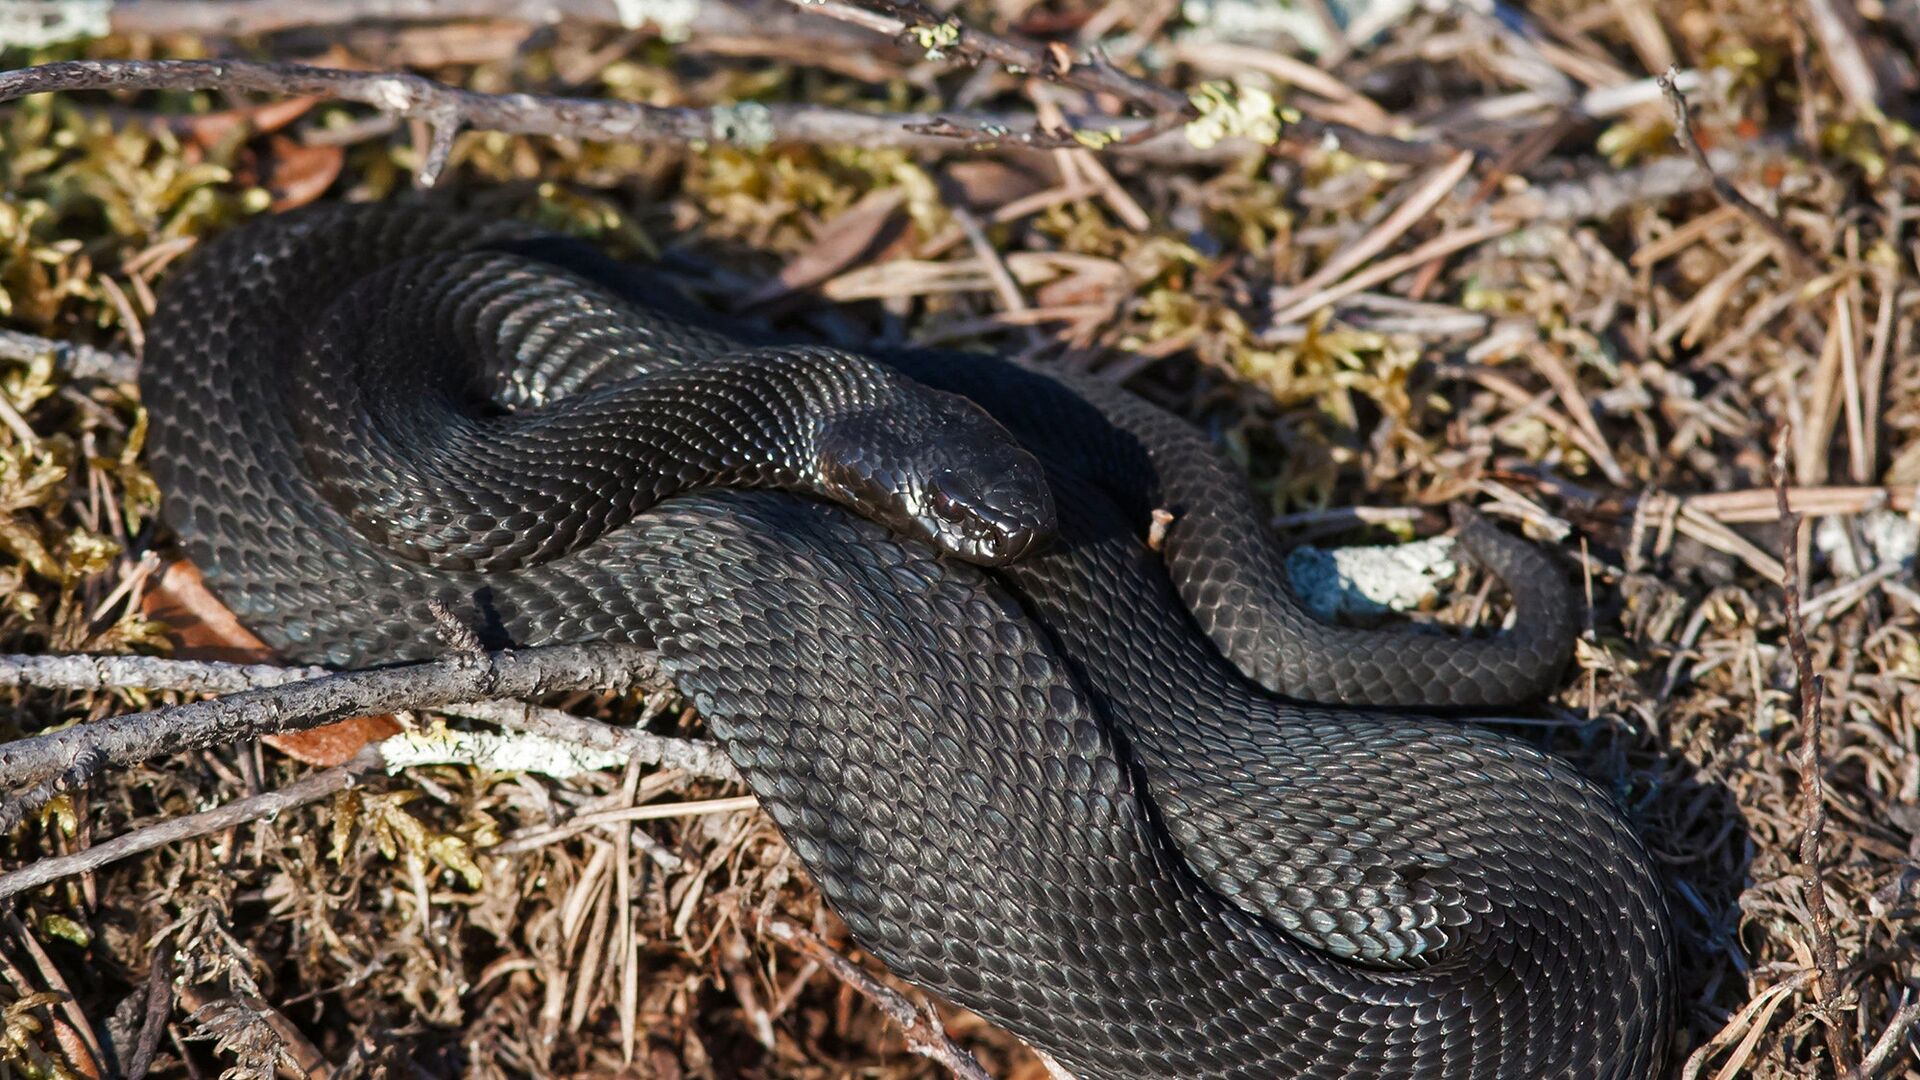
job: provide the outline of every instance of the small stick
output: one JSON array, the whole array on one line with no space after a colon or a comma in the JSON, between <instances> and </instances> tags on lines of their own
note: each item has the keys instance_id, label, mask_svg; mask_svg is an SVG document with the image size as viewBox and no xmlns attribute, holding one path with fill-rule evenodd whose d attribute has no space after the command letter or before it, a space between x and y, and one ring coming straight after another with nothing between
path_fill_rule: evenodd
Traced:
<instances>
[{"instance_id":1,"label":"small stick","mask_svg":"<svg viewBox=\"0 0 1920 1080\"><path fill-rule=\"evenodd\" d=\"M970 1053L952 1041L930 1005L917 1006L903 995L886 986L811 933L788 921L774 918L762 921L762 930L776 940L791 945L825 967L845 984L866 998L901 1028L911 1052L939 1063L951 1071L958 1080L992 1080L991 1076Z\"/></svg>"},{"instance_id":2,"label":"small stick","mask_svg":"<svg viewBox=\"0 0 1920 1080\"><path fill-rule=\"evenodd\" d=\"M361 24L443 23L464 20L544 26L562 22L633 30L650 23L675 33L733 35L769 24L769 12L720 0L693 6L684 25L661 26L670 20L677 5L644 5L621 0L325 0L319 3L300 0L117 0L106 13L112 33L123 35L174 35L192 37L255 37L296 29L346 27ZM791 31L794 20L774 19L768 31ZM849 32L844 44L861 41Z\"/></svg>"},{"instance_id":3,"label":"small stick","mask_svg":"<svg viewBox=\"0 0 1920 1080\"><path fill-rule=\"evenodd\" d=\"M631 645L600 643L544 647L338 674L98 721L0 745L0 788L32 790L0 805L0 832L8 831L60 790L85 781L106 767L122 766L185 749L199 749L283 731L308 729L353 716L382 714L499 697L528 698L565 690L612 689L659 682L658 658L651 650Z\"/></svg>"},{"instance_id":4,"label":"small stick","mask_svg":"<svg viewBox=\"0 0 1920 1080\"><path fill-rule=\"evenodd\" d=\"M1799 516L1793 512L1788 497L1787 460L1791 427L1783 425L1771 466L1782 530L1780 559L1785 571L1781 579L1784 592L1790 651L1796 667L1804 748L1798 763L1804 824L1799 854L1808 876L1806 897L1814 934L1813 950L1817 969L1815 988L1827 1046L1837 1074L1852 1069L1853 1049L1831 1014L1839 996L1839 963L1826 890L1823 845L1826 815L1824 806L1822 680L1814 674L1799 603L1801 569L1798 558Z\"/></svg>"},{"instance_id":5,"label":"small stick","mask_svg":"<svg viewBox=\"0 0 1920 1080\"><path fill-rule=\"evenodd\" d=\"M323 799L354 785L362 777L383 767L384 761L376 747L367 747L344 765L308 775L282 789L242 799L208 811L165 820L68 855L41 859L0 876L0 900L65 878L87 873L109 864L163 846L220 831L271 816Z\"/></svg>"},{"instance_id":6,"label":"small stick","mask_svg":"<svg viewBox=\"0 0 1920 1080\"><path fill-rule=\"evenodd\" d=\"M172 1011L173 995L170 960L172 947L168 940L172 931L163 931L153 946L143 1011L144 1015L137 1042L126 1067L126 1080L143 1080L151 1068Z\"/></svg>"},{"instance_id":7,"label":"small stick","mask_svg":"<svg viewBox=\"0 0 1920 1080\"><path fill-rule=\"evenodd\" d=\"M0 329L0 359L31 361L41 356L50 355L56 368L72 378L87 378L119 383L131 383L137 378L138 361L130 355L80 344L51 340L12 330Z\"/></svg>"},{"instance_id":8,"label":"small stick","mask_svg":"<svg viewBox=\"0 0 1920 1080\"><path fill-rule=\"evenodd\" d=\"M200 90L244 91L337 99L371 106L386 114L424 121L433 130L415 177L420 186L432 186L445 167L453 133L461 128L619 143L722 144L751 149L788 144L939 150L953 150L953 140L917 130L942 118L929 114L879 114L815 106L748 103L701 108L655 106L630 102L519 93L487 94L454 87L411 73L358 71L238 60L103 60L59 62L0 73L0 103L37 93L73 91ZM1233 140L1202 150L1176 135L1129 141L1154 127L1151 120L1103 117L1099 122L1122 136L1107 149L1149 160L1180 162L1229 161L1245 153L1251 144ZM961 117L971 128L1011 132L1036 126L1036 117L1028 113Z\"/></svg>"},{"instance_id":9,"label":"small stick","mask_svg":"<svg viewBox=\"0 0 1920 1080\"><path fill-rule=\"evenodd\" d=\"M1878 1076L1904 1041L1908 1032L1920 1018L1920 997L1904 1004L1895 1014L1882 1034L1862 1060L1859 1065L1846 1074L1846 1080L1871 1080Z\"/></svg>"},{"instance_id":10,"label":"small stick","mask_svg":"<svg viewBox=\"0 0 1920 1080\"><path fill-rule=\"evenodd\" d=\"M840 0L789 0L802 9L893 36L911 35L923 44L931 58L948 51L970 62L990 61L1094 93L1110 94L1154 116L1171 114L1189 118L1198 114L1190 101L1178 90L1127 74L1099 55L1077 56L1065 46L1012 40L967 26L955 18L939 16L914 0L862 0L856 4Z\"/></svg>"},{"instance_id":11,"label":"small stick","mask_svg":"<svg viewBox=\"0 0 1920 1080\"><path fill-rule=\"evenodd\" d=\"M326 668L184 660L134 655L46 655L0 654L0 685L87 691L137 689L219 694L290 684L335 674ZM660 735L630 727L612 725L555 709L508 700L494 700L438 705L436 711L477 720L511 730L534 734L664 767L677 768L706 779L737 781L740 777L725 753L715 744Z\"/></svg>"},{"instance_id":12,"label":"small stick","mask_svg":"<svg viewBox=\"0 0 1920 1080\"><path fill-rule=\"evenodd\" d=\"M1765 232L1792 264L1795 271L1809 278L1818 272L1818 265L1780 221L1753 202L1714 170L1693 132L1687 100L1676 84L1678 69L1670 68L1656 79L1670 106L1675 126L1675 139L1693 161L1697 170L1707 178L1713 191L1722 202L1736 209Z\"/></svg>"},{"instance_id":13,"label":"small stick","mask_svg":"<svg viewBox=\"0 0 1920 1080\"><path fill-rule=\"evenodd\" d=\"M1120 129L1118 140L1064 138L1037 128L984 128L977 123L947 117L914 130L927 134L938 134L993 145L1014 144L1037 148L1073 147L1103 149L1140 144L1172 131L1199 115L1196 106L1179 90L1125 73L1096 49L1080 56L1064 44L1030 42L1003 37L965 25L955 17L938 15L915 0L787 0L802 9L880 33L910 38L922 46L929 60L951 55L968 64L990 61L1010 70L1036 74L1047 80L1095 94L1108 95L1135 107L1151 119L1142 128ZM1345 124L1300 117L1288 120L1281 137L1297 144L1333 143L1359 157L1386 162L1432 165L1451 159L1453 151L1436 144L1413 142L1367 132ZM1101 120L1100 129L1114 126Z\"/></svg>"},{"instance_id":14,"label":"small stick","mask_svg":"<svg viewBox=\"0 0 1920 1080\"><path fill-rule=\"evenodd\" d=\"M1281 291L1269 301L1273 308L1284 308L1333 284L1391 246L1395 241L1425 218L1449 195L1474 164L1474 154L1463 151L1444 165L1406 183L1402 189L1408 195L1396 209L1365 234L1345 245L1309 277Z\"/></svg>"},{"instance_id":15,"label":"small stick","mask_svg":"<svg viewBox=\"0 0 1920 1080\"><path fill-rule=\"evenodd\" d=\"M427 609L433 621L437 634L456 656L481 657L486 652L479 634L438 599L427 601Z\"/></svg>"},{"instance_id":16,"label":"small stick","mask_svg":"<svg viewBox=\"0 0 1920 1080\"><path fill-rule=\"evenodd\" d=\"M333 674L327 668L185 660L137 655L67 654L0 654L0 685L83 691L137 689L208 693L229 693L249 689L283 685Z\"/></svg>"}]
</instances>

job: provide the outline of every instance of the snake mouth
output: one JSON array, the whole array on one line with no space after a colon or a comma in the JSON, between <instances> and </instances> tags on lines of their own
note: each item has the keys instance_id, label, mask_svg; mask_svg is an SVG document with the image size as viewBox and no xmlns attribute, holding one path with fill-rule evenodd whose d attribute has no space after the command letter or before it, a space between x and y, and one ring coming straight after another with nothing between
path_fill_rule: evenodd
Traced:
<instances>
[{"instance_id":1,"label":"snake mouth","mask_svg":"<svg viewBox=\"0 0 1920 1080\"><path fill-rule=\"evenodd\" d=\"M924 518L920 524L922 528L937 535L941 549L946 553L967 562L990 567L1004 566L1018 561L1040 548L1049 534L1032 528L986 528L956 533L949 523Z\"/></svg>"}]
</instances>

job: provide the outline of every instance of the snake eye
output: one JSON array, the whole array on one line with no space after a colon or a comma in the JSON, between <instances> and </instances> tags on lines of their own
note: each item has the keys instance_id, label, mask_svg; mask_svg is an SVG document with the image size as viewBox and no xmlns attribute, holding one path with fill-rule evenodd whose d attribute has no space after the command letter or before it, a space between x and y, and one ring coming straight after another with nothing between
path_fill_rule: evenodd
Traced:
<instances>
[{"instance_id":1,"label":"snake eye","mask_svg":"<svg viewBox=\"0 0 1920 1080\"><path fill-rule=\"evenodd\" d=\"M934 475L929 486L929 507L940 517L950 520L969 514L972 495L968 487L957 474L950 470L944 470Z\"/></svg>"}]
</instances>

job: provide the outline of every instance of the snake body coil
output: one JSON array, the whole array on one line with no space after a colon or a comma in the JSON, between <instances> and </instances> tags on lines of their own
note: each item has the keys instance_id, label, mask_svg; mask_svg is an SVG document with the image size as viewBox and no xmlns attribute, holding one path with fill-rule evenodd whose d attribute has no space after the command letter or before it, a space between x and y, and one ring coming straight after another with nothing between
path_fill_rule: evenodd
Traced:
<instances>
[{"instance_id":1,"label":"snake body coil","mask_svg":"<svg viewBox=\"0 0 1920 1080\"><path fill-rule=\"evenodd\" d=\"M1351 631L1306 619L1280 584L1248 497L1197 434L1118 390L1058 380L989 358L913 353L874 361L833 350L744 346L661 315L641 278L572 245L440 212L329 209L255 225L213 243L164 293L142 376L166 516L223 600L289 658L355 664L431 654L429 600L440 600L504 643L624 639L656 646L857 939L901 974L1007 1026L1085 1079L1222 1077L1643 1078L1659 1069L1672 1013L1672 932L1645 855L1608 800L1558 761L1489 731L1437 720L1293 703L1475 705L1532 697L1552 679L1572 637L1572 605L1539 552L1474 519L1462 537L1515 591L1519 624L1490 638ZM1176 510L1163 559L1141 543L1148 510Z\"/></svg>"}]
</instances>

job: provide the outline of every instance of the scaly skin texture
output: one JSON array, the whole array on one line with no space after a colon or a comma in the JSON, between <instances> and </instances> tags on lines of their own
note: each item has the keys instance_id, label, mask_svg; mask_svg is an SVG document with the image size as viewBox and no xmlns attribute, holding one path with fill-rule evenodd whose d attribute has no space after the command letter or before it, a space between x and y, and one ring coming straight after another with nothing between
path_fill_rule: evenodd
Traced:
<instances>
[{"instance_id":1,"label":"scaly skin texture","mask_svg":"<svg viewBox=\"0 0 1920 1080\"><path fill-rule=\"evenodd\" d=\"M426 601L437 598L512 643L623 639L655 645L858 940L906 977L992 1018L1088 1079L1238 1077L1646 1078L1658 1071L1672 1018L1673 936L1648 860L1609 799L1557 761L1496 733L1445 721L1293 704L1250 682L1195 623L1180 557L1168 564L1141 544L1141 502L1185 496L1153 415L988 358L916 354L889 358L914 377L977 400L1046 463L1059 523L1053 542L998 570L965 564L835 506L781 491L701 491L621 515L566 503L563 511L608 520L576 540L455 566L383 547L357 521L382 484L331 488L312 469L340 471L310 440L338 430L403 448L412 436L341 414L344 392L314 372L293 395L276 365L301 336L349 334L318 316L292 325L262 319L319 273L309 262L397 224L393 212L368 210L311 219L340 234L293 245L270 224L219 243L161 302L143 375L167 517L223 599L290 658L360 664L434 652ZM589 362L593 377L526 381L522 365L595 351L576 335L630 335L613 306L523 332L473 370L522 420L620 377L622 365L751 379L712 360L738 349L653 314L626 314L669 351ZM642 281L507 230L411 213L405 225L451 248L507 246L521 259L553 260L643 302ZM1396 694L1389 634L1366 637L1375 668L1330 679L1334 700L1370 694L1381 671ZM483 458L508 490L567 458L516 465L502 443ZM489 286L457 275L491 256L456 258L441 277L452 296ZM1326 627L1281 621L1277 648L1300 650ZM409 348L438 349L417 319L390 327ZM459 477L485 506L487 473ZM417 498L446 485L421 467ZM640 444L643 459L676 452L659 440Z\"/></svg>"}]
</instances>

